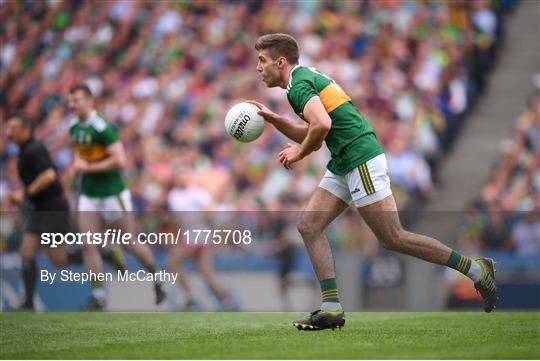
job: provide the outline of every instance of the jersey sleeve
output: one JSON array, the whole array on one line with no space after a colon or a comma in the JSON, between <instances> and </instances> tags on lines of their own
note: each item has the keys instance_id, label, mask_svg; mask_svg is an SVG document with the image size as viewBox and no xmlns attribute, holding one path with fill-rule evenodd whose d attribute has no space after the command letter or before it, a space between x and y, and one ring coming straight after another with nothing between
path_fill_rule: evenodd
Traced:
<instances>
[{"instance_id":1,"label":"jersey sleeve","mask_svg":"<svg viewBox=\"0 0 540 361\"><path fill-rule=\"evenodd\" d=\"M39 174L46 170L50 168L54 169L54 165L45 146L39 143L37 143L34 147L33 145L31 152L27 156L26 160L28 161L31 168L38 174Z\"/></svg>"},{"instance_id":2,"label":"jersey sleeve","mask_svg":"<svg viewBox=\"0 0 540 361\"><path fill-rule=\"evenodd\" d=\"M106 147L114 143L119 140L119 137L116 129L112 124L108 123L106 123L106 125L102 131L100 132L100 136L102 144L104 144Z\"/></svg>"},{"instance_id":3,"label":"jersey sleeve","mask_svg":"<svg viewBox=\"0 0 540 361\"><path fill-rule=\"evenodd\" d=\"M305 80L301 80L292 85L288 93L288 97L292 107L296 113L303 113L305 105L312 97L319 96L319 94L316 90L312 82Z\"/></svg>"}]
</instances>

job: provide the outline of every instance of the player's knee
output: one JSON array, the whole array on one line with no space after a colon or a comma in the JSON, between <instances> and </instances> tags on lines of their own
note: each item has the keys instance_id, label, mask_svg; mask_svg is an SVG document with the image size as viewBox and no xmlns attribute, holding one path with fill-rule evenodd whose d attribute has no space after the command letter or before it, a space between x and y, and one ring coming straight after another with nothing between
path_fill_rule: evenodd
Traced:
<instances>
[{"instance_id":1,"label":"player's knee","mask_svg":"<svg viewBox=\"0 0 540 361\"><path fill-rule=\"evenodd\" d=\"M394 229L384 233L377 236L381 246L385 249L389 250L398 251L402 249L405 242L406 231L402 229Z\"/></svg>"},{"instance_id":2,"label":"player's knee","mask_svg":"<svg viewBox=\"0 0 540 361\"><path fill-rule=\"evenodd\" d=\"M381 247L387 250L392 250L393 248L393 244L391 239L390 238L382 237L377 237L378 240Z\"/></svg>"},{"instance_id":3,"label":"player's knee","mask_svg":"<svg viewBox=\"0 0 540 361\"><path fill-rule=\"evenodd\" d=\"M301 235L304 239L310 239L322 231L317 225L317 224L311 221L305 217L301 217L297 224L297 229Z\"/></svg>"}]
</instances>

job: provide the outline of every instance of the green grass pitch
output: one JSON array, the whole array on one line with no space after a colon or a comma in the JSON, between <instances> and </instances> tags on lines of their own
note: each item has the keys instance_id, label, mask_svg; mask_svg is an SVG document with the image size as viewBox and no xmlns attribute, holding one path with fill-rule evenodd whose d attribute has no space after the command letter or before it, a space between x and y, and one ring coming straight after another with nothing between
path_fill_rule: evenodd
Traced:
<instances>
[{"instance_id":1,"label":"green grass pitch","mask_svg":"<svg viewBox=\"0 0 540 361\"><path fill-rule=\"evenodd\" d=\"M493 359L540 359L540 312L496 312L489 314L478 312L407 313L397 312L352 312L346 314L347 324L341 331L301 332L292 327L291 321L305 315L301 313L6 313L0 314L0 358L4 358L121 359L125 358L150 359L188 358L193 359L356 359L366 358Z\"/></svg>"}]
</instances>

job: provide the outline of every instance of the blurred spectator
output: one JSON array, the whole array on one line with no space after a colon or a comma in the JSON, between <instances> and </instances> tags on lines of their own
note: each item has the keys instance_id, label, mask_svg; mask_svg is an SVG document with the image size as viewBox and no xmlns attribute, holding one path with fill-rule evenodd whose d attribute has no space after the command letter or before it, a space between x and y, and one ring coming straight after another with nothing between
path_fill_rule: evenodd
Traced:
<instances>
[{"instance_id":1,"label":"blurred spectator","mask_svg":"<svg viewBox=\"0 0 540 361\"><path fill-rule=\"evenodd\" d=\"M193 182L189 177L189 170L185 169L177 171L174 175L174 186L168 194L167 199L168 209L172 211L200 211L209 210L213 203L212 195L205 189L193 183Z\"/></svg>"},{"instance_id":2,"label":"blurred spectator","mask_svg":"<svg viewBox=\"0 0 540 361\"><path fill-rule=\"evenodd\" d=\"M407 192L417 192L427 198L432 188L432 183L431 176L427 162L422 158L412 149L406 149L406 144L402 140L398 138L388 147L386 155L388 160L389 174L392 180L403 186Z\"/></svg>"},{"instance_id":3,"label":"blurred spectator","mask_svg":"<svg viewBox=\"0 0 540 361\"><path fill-rule=\"evenodd\" d=\"M484 249L498 250L503 249L510 249L509 239L510 231L506 223L502 213L499 210L491 209L487 216L487 221L484 227L480 238Z\"/></svg>"},{"instance_id":4,"label":"blurred spectator","mask_svg":"<svg viewBox=\"0 0 540 361\"><path fill-rule=\"evenodd\" d=\"M517 254L527 256L540 255L540 218L538 213L533 212L529 212L524 218L516 222L512 230L511 237Z\"/></svg>"},{"instance_id":5,"label":"blurred spectator","mask_svg":"<svg viewBox=\"0 0 540 361\"><path fill-rule=\"evenodd\" d=\"M540 221L538 217L540 210L540 89L537 89L535 94L530 98L524 111L517 119L514 133L510 139L502 140L502 158L494 167L474 207L470 208L467 224L460 237L471 238L466 235L474 234L481 242L484 250L512 250L521 255L536 255L540 253Z\"/></svg>"}]
</instances>

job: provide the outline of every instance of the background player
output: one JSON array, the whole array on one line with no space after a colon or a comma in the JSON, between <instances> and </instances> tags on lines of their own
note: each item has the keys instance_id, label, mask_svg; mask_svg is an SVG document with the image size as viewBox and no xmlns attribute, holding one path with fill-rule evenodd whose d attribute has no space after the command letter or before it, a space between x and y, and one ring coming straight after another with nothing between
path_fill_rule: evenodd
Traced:
<instances>
[{"instance_id":1,"label":"background player","mask_svg":"<svg viewBox=\"0 0 540 361\"><path fill-rule=\"evenodd\" d=\"M489 313L495 306L497 291L494 276L494 261L490 259L470 260L435 239L405 231L401 226L395 201L391 191L385 155L376 138L373 128L352 103L350 98L332 79L312 68L298 65L299 51L296 40L288 34L267 34L259 38L254 45L258 55L257 70L268 87L280 87L287 90L287 98L293 109L308 125L299 125L291 122L275 113L259 102L250 101L261 109L260 114L279 131L301 145L288 144L278 155L280 161L288 170L294 164L320 148L324 140L331 152L331 159L327 166L328 170L310 199L298 222L298 229L302 236L321 286L322 302L320 309L312 313L308 318L296 321L292 324L300 330L317 330L344 326L344 313L339 300L333 256L324 230L352 201L383 247L455 269L471 278L484 300L484 310Z\"/></svg>"},{"instance_id":2,"label":"background player","mask_svg":"<svg viewBox=\"0 0 540 361\"><path fill-rule=\"evenodd\" d=\"M183 263L189 257L196 263L197 269L200 274L222 309L231 310L236 308L230 296L219 283L213 265L210 250L210 246L203 243L195 244L188 244L184 238L178 245L172 245L167 262L170 270L178 274L179 284L185 293L185 300L181 309L188 310L197 310L199 306L194 296L187 274L183 268ZM167 198L168 207L174 214L177 223L188 229L211 229L207 224L205 217L212 208L214 202L211 194L205 189L197 185L194 179L189 179L189 169L181 168L174 173L174 186Z\"/></svg>"},{"instance_id":3,"label":"background player","mask_svg":"<svg viewBox=\"0 0 540 361\"><path fill-rule=\"evenodd\" d=\"M18 164L18 173L24 185L24 190L15 190L10 195L10 200L14 203L23 207L23 214L25 225L21 244L19 250L22 262L23 281L25 290L25 299L22 309L34 309L33 301L37 271L35 257L41 246L40 237L43 232L65 233L70 232L69 211L69 205L66 199L56 170L45 146L34 139L31 119L23 115L19 114L10 118L7 123L7 138L19 146ZM55 266L64 265L68 263L82 263L81 252L67 253L64 246L53 248L45 247L52 262Z\"/></svg>"},{"instance_id":4,"label":"background player","mask_svg":"<svg viewBox=\"0 0 540 361\"><path fill-rule=\"evenodd\" d=\"M81 175L81 187L78 202L78 210L85 213L79 217L79 227L82 232L101 232L104 226L122 229L126 232L132 232L133 228L131 196L126 186L121 173L126 161L125 152L122 144L115 129L107 120L100 116L94 108L92 94L88 86L84 84L77 84L70 89L69 106L75 116L70 125L70 133L76 153L73 163L73 172ZM140 260L148 272L155 273L156 268L153 254L149 246L138 243L124 245L130 251ZM83 250L83 256L86 267L95 272L101 272L103 267L101 257L97 245L85 244ZM86 308L91 309L102 309L106 304L106 294L101 282L94 282L92 296ZM165 296L160 283L156 282L154 286L157 305L161 303Z\"/></svg>"}]
</instances>

